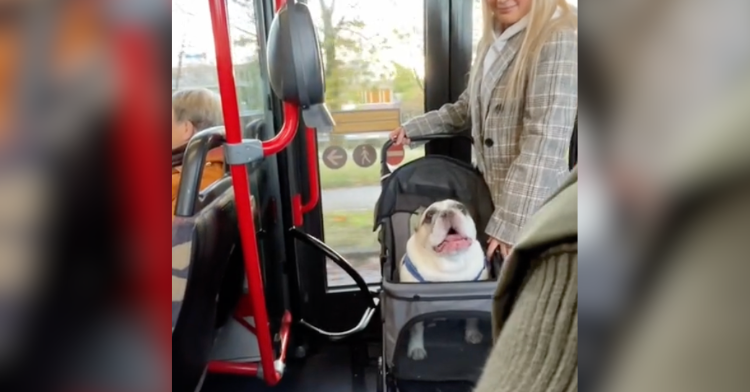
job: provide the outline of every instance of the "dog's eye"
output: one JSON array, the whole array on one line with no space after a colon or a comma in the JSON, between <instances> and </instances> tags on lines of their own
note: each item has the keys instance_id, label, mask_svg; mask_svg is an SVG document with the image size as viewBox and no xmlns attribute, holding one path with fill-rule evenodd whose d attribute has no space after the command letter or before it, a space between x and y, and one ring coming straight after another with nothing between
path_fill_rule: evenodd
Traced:
<instances>
[{"instance_id":1,"label":"dog's eye","mask_svg":"<svg viewBox=\"0 0 750 392\"><path fill-rule=\"evenodd\" d=\"M468 210L465 205L459 203L455 206L457 210L464 214L468 214Z\"/></svg>"},{"instance_id":2,"label":"dog's eye","mask_svg":"<svg viewBox=\"0 0 750 392\"><path fill-rule=\"evenodd\" d=\"M428 224L432 223L432 220L435 214L435 211L431 210L425 213L423 221L424 224Z\"/></svg>"}]
</instances>

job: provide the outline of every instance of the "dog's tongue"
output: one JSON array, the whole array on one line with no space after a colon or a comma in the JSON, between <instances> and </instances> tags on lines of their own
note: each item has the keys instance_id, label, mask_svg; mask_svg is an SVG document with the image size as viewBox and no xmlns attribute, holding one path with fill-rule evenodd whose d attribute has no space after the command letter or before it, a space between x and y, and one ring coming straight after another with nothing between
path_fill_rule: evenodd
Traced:
<instances>
[{"instance_id":1,"label":"dog's tongue","mask_svg":"<svg viewBox=\"0 0 750 392\"><path fill-rule=\"evenodd\" d=\"M438 253L451 253L456 251L465 249L471 246L472 242L471 240L460 235L454 234L449 234L446 238L436 249Z\"/></svg>"}]
</instances>

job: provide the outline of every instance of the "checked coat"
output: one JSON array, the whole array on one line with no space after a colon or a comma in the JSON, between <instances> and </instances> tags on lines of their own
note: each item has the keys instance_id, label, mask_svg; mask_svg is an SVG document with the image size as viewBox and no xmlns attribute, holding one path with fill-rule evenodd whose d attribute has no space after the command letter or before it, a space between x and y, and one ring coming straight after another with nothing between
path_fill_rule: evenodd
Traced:
<instances>
[{"instance_id":1,"label":"checked coat","mask_svg":"<svg viewBox=\"0 0 750 392\"><path fill-rule=\"evenodd\" d=\"M510 38L490 70L485 73L481 66L473 85L477 92L472 99L468 88L455 103L446 104L439 109L415 118L403 125L407 138L434 134L455 133L471 128L477 164L492 193L495 211L485 231L489 235L508 244L515 244L520 229L527 220L562 183L568 175L567 153L576 118L578 101L578 56L577 33L574 29L562 29L551 34L542 48L535 69L530 71L523 102L519 102L517 114L504 109L504 92L509 80L509 70L522 43L525 31ZM484 63L485 51L474 60Z\"/></svg>"}]
</instances>

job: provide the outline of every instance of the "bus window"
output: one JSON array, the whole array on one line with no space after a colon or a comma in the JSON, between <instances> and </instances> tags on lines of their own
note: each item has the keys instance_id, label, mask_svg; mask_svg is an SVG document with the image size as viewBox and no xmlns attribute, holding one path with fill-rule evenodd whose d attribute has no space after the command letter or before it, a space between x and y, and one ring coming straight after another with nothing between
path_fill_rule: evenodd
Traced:
<instances>
[{"instance_id":1,"label":"bus window","mask_svg":"<svg viewBox=\"0 0 750 392\"><path fill-rule=\"evenodd\" d=\"M208 1L184 0L173 0L172 25L172 92L182 89L200 87L219 92L213 36ZM233 0L228 3L230 34L235 72L235 80L241 116L244 124L249 124L252 120L263 117L265 108L265 83L261 77L259 49L257 35L254 0Z\"/></svg>"},{"instance_id":2,"label":"bus window","mask_svg":"<svg viewBox=\"0 0 750 392\"><path fill-rule=\"evenodd\" d=\"M331 132L318 132L320 163L321 198L323 214L325 242L351 262L369 283L380 282L379 257L379 246L376 233L372 231L374 206L380 193L379 165L381 150L389 132L403 122L424 113L424 0L351 1L321 0L308 2L312 14L318 28L326 71L326 100L337 124ZM354 284L343 271L329 262L328 267L328 285L335 286ZM407 147L403 153L392 154L392 162L400 164L424 155L423 148L411 149Z\"/></svg>"}]
</instances>

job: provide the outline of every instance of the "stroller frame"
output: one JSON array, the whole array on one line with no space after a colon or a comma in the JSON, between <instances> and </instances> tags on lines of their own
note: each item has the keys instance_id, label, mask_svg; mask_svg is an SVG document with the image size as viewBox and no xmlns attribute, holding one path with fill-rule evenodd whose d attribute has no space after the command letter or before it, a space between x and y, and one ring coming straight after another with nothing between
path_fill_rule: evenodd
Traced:
<instances>
[{"instance_id":1,"label":"stroller frame","mask_svg":"<svg viewBox=\"0 0 750 392\"><path fill-rule=\"evenodd\" d=\"M404 384L431 382L439 382L443 385L453 382L469 386L478 379L490 345L466 345L460 335L464 358L477 358L476 363L467 362L465 367L447 363L442 366L437 362L407 360L403 342L408 338L412 325L417 322L432 319L454 319L479 318L485 344L491 339L490 318L492 297L496 287L495 280L479 282L440 282L424 284L400 283L395 277L409 235L410 217L416 212L417 206L425 208L433 202L449 198L456 199L468 205L479 227L485 224L489 216L477 220L477 215L490 215L494 209L489 191L481 175L470 165L449 157L439 156L427 156L403 165L392 173L385 162L387 151L393 144L389 141L383 147L381 154L381 178L383 189L375 211L375 229L380 228L382 285L380 296L381 319L383 327L381 356L378 360L378 391L394 391L406 389ZM420 174L435 173L435 167L446 167L444 171L437 171L441 177L455 184L465 180L466 184L474 185L460 191L445 189L435 185L434 177L420 179ZM412 139L416 142L457 137L455 135L434 135ZM435 365L439 368L431 375L424 377L426 369ZM498 264L493 262L491 267L492 277L499 271ZM416 179L417 184L406 184L405 178ZM438 351L445 353L459 346ZM450 180L451 172L458 173ZM475 196L466 197L466 191ZM485 235L480 232L480 241ZM392 192L402 192L394 196Z\"/></svg>"}]
</instances>

